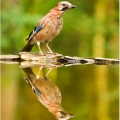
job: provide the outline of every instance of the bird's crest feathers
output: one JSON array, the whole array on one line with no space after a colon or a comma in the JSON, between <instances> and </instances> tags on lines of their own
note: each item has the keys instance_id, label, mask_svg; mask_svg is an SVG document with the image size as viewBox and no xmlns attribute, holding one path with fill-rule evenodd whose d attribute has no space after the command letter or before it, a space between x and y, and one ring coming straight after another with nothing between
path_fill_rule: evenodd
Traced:
<instances>
[{"instance_id":1,"label":"bird's crest feathers","mask_svg":"<svg viewBox=\"0 0 120 120\"><path fill-rule=\"evenodd\" d=\"M63 12L67 10L72 8L76 8L77 7L73 5L67 1L61 1L63 2L59 2L56 6L56 7L59 11L63 11Z\"/></svg>"},{"instance_id":2,"label":"bird's crest feathers","mask_svg":"<svg viewBox=\"0 0 120 120\"><path fill-rule=\"evenodd\" d=\"M65 111L59 111L57 115L57 119L60 120L67 120L72 117L74 117L74 115L73 114L69 114Z\"/></svg>"}]
</instances>

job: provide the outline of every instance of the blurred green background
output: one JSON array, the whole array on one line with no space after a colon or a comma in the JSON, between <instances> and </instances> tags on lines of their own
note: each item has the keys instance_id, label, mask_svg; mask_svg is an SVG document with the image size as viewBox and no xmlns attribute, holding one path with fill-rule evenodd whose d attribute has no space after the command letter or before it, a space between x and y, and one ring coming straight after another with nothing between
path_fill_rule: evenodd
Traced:
<instances>
[{"instance_id":1,"label":"blurred green background","mask_svg":"<svg viewBox=\"0 0 120 120\"><path fill-rule=\"evenodd\" d=\"M70 10L65 13L63 17L63 28L61 32L53 41L49 43L50 48L55 52L60 53L64 55L76 56L87 57L112 57L118 58L118 46L119 48L118 39L118 24L119 18L118 11L119 7L118 0L79 0L81 1L75 0L70 0L68 1L77 6L77 8L75 9ZM26 43L25 39L28 35L33 29L41 18L46 14L48 13L50 9L54 7L59 1L57 0L6 0L2 0L2 28L1 26L2 33L1 46L2 54L18 54L23 47ZM43 51L47 50L44 44L41 45ZM37 46L31 51L35 51L38 52L38 50Z\"/></svg>"},{"instance_id":2,"label":"blurred green background","mask_svg":"<svg viewBox=\"0 0 120 120\"><path fill-rule=\"evenodd\" d=\"M49 43L50 48L55 52L65 55L71 56L88 57L99 57L118 58L119 46L119 26L119 1L117 0L70 0L71 3L77 6L77 8L66 12L63 17L63 28L61 32L53 41ZM62 104L65 109L70 113L75 114L75 117L70 120L118 120L119 118L119 80L118 65L104 66L82 65L80 66L62 67L51 71L49 78L58 86L61 91L62 97ZM19 52L24 46L26 44L25 39L38 22L49 10L55 6L58 0L2 0L1 8L1 23L2 21L1 28L1 54L18 54ZM27 84L22 78L26 75L23 71L18 68L18 65L9 65L1 64L1 81L2 93L1 91L2 101L2 120L55 120L54 116L50 113L47 110L36 98L34 94ZM44 44L40 44L43 51L47 50ZM38 52L37 45L31 50L37 52ZM35 73L37 74L39 68L34 68Z\"/></svg>"}]
</instances>

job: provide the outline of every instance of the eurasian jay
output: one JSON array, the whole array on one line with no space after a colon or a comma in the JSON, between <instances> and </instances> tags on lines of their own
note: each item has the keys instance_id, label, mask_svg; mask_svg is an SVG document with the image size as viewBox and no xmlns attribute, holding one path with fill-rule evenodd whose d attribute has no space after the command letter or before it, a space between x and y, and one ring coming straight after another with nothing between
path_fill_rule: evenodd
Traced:
<instances>
[{"instance_id":1,"label":"eurasian jay","mask_svg":"<svg viewBox=\"0 0 120 120\"><path fill-rule=\"evenodd\" d=\"M27 74L27 78L26 76L25 79L29 86L31 87L37 98L48 110L50 112L54 115L57 120L67 120L72 117L74 117L73 115L68 113L68 112L64 110L61 104L61 100L62 98L61 93L58 87L50 80L46 77L42 78L39 77L39 78L34 74L31 68L23 68L23 71Z\"/></svg>"},{"instance_id":2,"label":"eurasian jay","mask_svg":"<svg viewBox=\"0 0 120 120\"><path fill-rule=\"evenodd\" d=\"M32 47L37 43L39 49L39 53L42 55L43 53L40 48L40 42L45 43L45 44L48 49L50 53L53 53L51 49L49 48L48 43L50 41L57 36L60 32L61 31L63 22L62 17L63 13L72 8L76 8L76 6L75 6L70 3L66 1L61 1L63 2L59 2L54 8L50 10L50 12L43 17L38 23L36 27L34 29L29 35L26 39L28 42L26 46L20 51L23 52L27 52L31 51Z\"/></svg>"}]
</instances>

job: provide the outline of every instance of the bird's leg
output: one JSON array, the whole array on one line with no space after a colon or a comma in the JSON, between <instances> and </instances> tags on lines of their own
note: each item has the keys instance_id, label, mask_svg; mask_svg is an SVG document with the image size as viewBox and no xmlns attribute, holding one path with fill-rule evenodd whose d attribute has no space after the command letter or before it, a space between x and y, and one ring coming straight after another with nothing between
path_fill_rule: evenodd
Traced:
<instances>
[{"instance_id":1,"label":"bird's leg","mask_svg":"<svg viewBox=\"0 0 120 120\"><path fill-rule=\"evenodd\" d=\"M40 66L39 69L37 76L36 74L36 79L39 79L41 77L39 75L43 67L44 66Z\"/></svg>"},{"instance_id":2,"label":"bird's leg","mask_svg":"<svg viewBox=\"0 0 120 120\"><path fill-rule=\"evenodd\" d=\"M46 74L45 76L47 77L47 76L53 68L50 68Z\"/></svg>"},{"instance_id":3,"label":"bird's leg","mask_svg":"<svg viewBox=\"0 0 120 120\"><path fill-rule=\"evenodd\" d=\"M48 42L45 43L45 44L49 51L49 53L53 53L49 46L48 47Z\"/></svg>"},{"instance_id":4,"label":"bird's leg","mask_svg":"<svg viewBox=\"0 0 120 120\"><path fill-rule=\"evenodd\" d=\"M39 53L42 55L44 55L44 54L41 49L40 47L40 43L41 42L37 41L37 45L39 49Z\"/></svg>"}]
</instances>

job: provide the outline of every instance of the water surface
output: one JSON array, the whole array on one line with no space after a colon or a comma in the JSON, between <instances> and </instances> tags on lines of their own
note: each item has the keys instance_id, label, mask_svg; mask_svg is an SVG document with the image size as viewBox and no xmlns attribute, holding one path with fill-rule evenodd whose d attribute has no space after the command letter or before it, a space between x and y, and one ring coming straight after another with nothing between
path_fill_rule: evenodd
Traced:
<instances>
[{"instance_id":1,"label":"water surface","mask_svg":"<svg viewBox=\"0 0 120 120\"><path fill-rule=\"evenodd\" d=\"M52 81L59 89L61 93L62 99L62 105L65 110L69 113L71 113L75 115L75 116L70 119L73 120L118 120L119 118L119 91L119 80L118 65L103 65L99 66L91 65L77 65L75 66L64 67L55 68L47 75L48 79ZM37 99L34 93L23 78L27 76L26 75L24 71L20 68L18 64L11 65L3 64L1 66L2 70L1 71L1 84L2 92L1 90L2 104L2 120L25 120L25 119L29 120L33 119L38 120L55 120L55 116L51 114L46 107L41 104ZM43 68L41 72L40 73L40 77L44 77L44 76L48 70L49 69ZM37 74L39 70L39 66L36 66L31 68L36 75L38 75Z\"/></svg>"}]
</instances>

